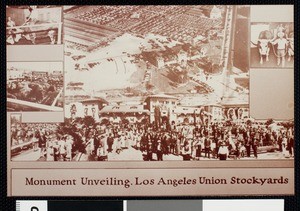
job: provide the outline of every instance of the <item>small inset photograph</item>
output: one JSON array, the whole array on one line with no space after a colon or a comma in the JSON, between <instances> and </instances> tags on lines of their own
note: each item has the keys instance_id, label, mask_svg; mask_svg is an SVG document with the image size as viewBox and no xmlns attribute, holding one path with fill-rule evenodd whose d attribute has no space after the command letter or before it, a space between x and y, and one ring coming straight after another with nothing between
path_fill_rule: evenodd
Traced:
<instances>
[{"instance_id":1,"label":"small inset photograph","mask_svg":"<svg viewBox=\"0 0 300 211\"><path fill-rule=\"evenodd\" d=\"M6 41L7 45L47 45L62 44L62 7L60 6L48 5L50 6L40 5L36 6L30 5L26 5L22 6L6 6Z\"/></svg>"},{"instance_id":2,"label":"small inset photograph","mask_svg":"<svg viewBox=\"0 0 300 211\"><path fill-rule=\"evenodd\" d=\"M7 62L7 89L7 112L24 111L63 111L63 63L61 62Z\"/></svg>"},{"instance_id":3,"label":"small inset photograph","mask_svg":"<svg viewBox=\"0 0 300 211\"><path fill-rule=\"evenodd\" d=\"M282 68L294 68L294 23L283 23L278 22L274 23L251 23L251 53L250 63L251 67L258 67L273 68L277 67Z\"/></svg>"},{"instance_id":4,"label":"small inset photograph","mask_svg":"<svg viewBox=\"0 0 300 211\"><path fill-rule=\"evenodd\" d=\"M60 155L56 150L56 145L61 146L59 141L58 136L55 135L57 131L58 125L57 123L22 123L21 114L10 114L10 131L11 153L11 157L12 161L37 161L35 160L44 161L54 161L54 158L58 160ZM60 151L65 150L65 143ZM56 142L52 141L56 139Z\"/></svg>"}]
</instances>

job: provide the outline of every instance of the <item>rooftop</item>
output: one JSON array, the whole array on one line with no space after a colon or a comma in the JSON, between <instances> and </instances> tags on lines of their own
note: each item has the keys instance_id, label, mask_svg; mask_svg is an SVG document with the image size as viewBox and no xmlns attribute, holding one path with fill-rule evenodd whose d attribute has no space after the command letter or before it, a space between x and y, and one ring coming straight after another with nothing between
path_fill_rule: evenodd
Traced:
<instances>
[{"instance_id":1,"label":"rooftop","mask_svg":"<svg viewBox=\"0 0 300 211\"><path fill-rule=\"evenodd\" d=\"M133 113L137 112L138 113L149 113L149 111L144 109L143 106L144 105L118 105L112 106L108 105L110 106L106 106L99 112L102 113L117 113L115 112L122 113L129 113L129 112Z\"/></svg>"},{"instance_id":2,"label":"rooftop","mask_svg":"<svg viewBox=\"0 0 300 211\"><path fill-rule=\"evenodd\" d=\"M101 98L88 98L90 99L85 99L80 102L83 103L88 103L99 102L108 103L105 99Z\"/></svg>"},{"instance_id":3,"label":"rooftop","mask_svg":"<svg viewBox=\"0 0 300 211\"><path fill-rule=\"evenodd\" d=\"M176 100L179 98L169 95L161 94L157 94L155 95L150 95L145 99L152 98L161 98L172 99L176 99Z\"/></svg>"}]
</instances>

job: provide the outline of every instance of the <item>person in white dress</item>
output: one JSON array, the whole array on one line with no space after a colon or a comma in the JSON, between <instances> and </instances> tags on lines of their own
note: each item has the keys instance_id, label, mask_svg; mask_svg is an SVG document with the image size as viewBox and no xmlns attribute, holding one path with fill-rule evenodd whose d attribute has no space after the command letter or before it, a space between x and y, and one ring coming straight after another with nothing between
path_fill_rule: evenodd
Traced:
<instances>
[{"instance_id":1,"label":"person in white dress","mask_svg":"<svg viewBox=\"0 0 300 211\"><path fill-rule=\"evenodd\" d=\"M288 158L289 156L289 151L287 149L288 144L288 140L286 134L283 135L282 144L282 152L284 157Z\"/></svg>"},{"instance_id":2,"label":"person in white dress","mask_svg":"<svg viewBox=\"0 0 300 211\"><path fill-rule=\"evenodd\" d=\"M52 144L53 143L49 144L48 148L47 146L46 159L48 161L54 161L54 149Z\"/></svg>"},{"instance_id":3,"label":"person in white dress","mask_svg":"<svg viewBox=\"0 0 300 211\"><path fill-rule=\"evenodd\" d=\"M67 138L66 143L66 159L67 161L71 161L72 159L72 149L73 141L69 138Z\"/></svg>"},{"instance_id":4,"label":"person in white dress","mask_svg":"<svg viewBox=\"0 0 300 211\"><path fill-rule=\"evenodd\" d=\"M64 138L60 140L58 144L59 146L59 148L60 160L64 161L66 156L65 141L65 136Z\"/></svg>"},{"instance_id":5,"label":"person in white dress","mask_svg":"<svg viewBox=\"0 0 300 211\"><path fill-rule=\"evenodd\" d=\"M224 141L219 148L218 155L220 160L227 160L228 154L229 156L229 151L227 146L226 145Z\"/></svg>"}]
</instances>

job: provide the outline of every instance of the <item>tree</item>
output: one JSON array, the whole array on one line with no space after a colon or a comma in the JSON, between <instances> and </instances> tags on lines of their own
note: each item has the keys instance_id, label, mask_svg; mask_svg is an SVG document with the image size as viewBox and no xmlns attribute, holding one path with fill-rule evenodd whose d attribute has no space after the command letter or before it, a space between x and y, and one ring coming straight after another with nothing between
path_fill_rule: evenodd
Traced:
<instances>
[{"instance_id":1,"label":"tree","mask_svg":"<svg viewBox=\"0 0 300 211\"><path fill-rule=\"evenodd\" d=\"M212 68L212 73L218 73L222 70L222 66L221 66L218 64L212 64L211 70Z\"/></svg>"},{"instance_id":2,"label":"tree","mask_svg":"<svg viewBox=\"0 0 300 211\"><path fill-rule=\"evenodd\" d=\"M69 118L65 118L64 122L60 123L58 127L57 133L61 135L61 136L66 135L71 133L72 129L71 119Z\"/></svg>"},{"instance_id":3,"label":"tree","mask_svg":"<svg viewBox=\"0 0 300 211\"><path fill-rule=\"evenodd\" d=\"M68 135L72 136L73 138L74 143L73 144L72 151L73 153L77 151L82 153L86 153L85 148L85 144L83 143L82 136L78 133L78 129L76 128L76 124L80 122L78 121L82 121L82 118L76 118L73 122L71 118L65 118L64 122L59 124L59 126L57 132L57 133L61 135L61 136ZM88 118L87 121L89 121Z\"/></svg>"},{"instance_id":4,"label":"tree","mask_svg":"<svg viewBox=\"0 0 300 211\"><path fill-rule=\"evenodd\" d=\"M54 86L52 85L48 88L48 92L55 92L56 91Z\"/></svg>"},{"instance_id":5,"label":"tree","mask_svg":"<svg viewBox=\"0 0 300 211\"><path fill-rule=\"evenodd\" d=\"M129 120L124 118L123 120L122 118L122 124L127 125L129 124Z\"/></svg>"},{"instance_id":6,"label":"tree","mask_svg":"<svg viewBox=\"0 0 300 211\"><path fill-rule=\"evenodd\" d=\"M20 119L15 116L12 115L11 118L11 124L15 124L20 123Z\"/></svg>"},{"instance_id":7,"label":"tree","mask_svg":"<svg viewBox=\"0 0 300 211\"><path fill-rule=\"evenodd\" d=\"M95 123L95 119L91 116L85 116L83 120L84 125L88 127L94 127Z\"/></svg>"},{"instance_id":8,"label":"tree","mask_svg":"<svg viewBox=\"0 0 300 211\"><path fill-rule=\"evenodd\" d=\"M252 121L248 119L246 122L247 125L251 125L252 123Z\"/></svg>"},{"instance_id":9,"label":"tree","mask_svg":"<svg viewBox=\"0 0 300 211\"><path fill-rule=\"evenodd\" d=\"M185 83L187 80L188 79L187 72L186 70L176 73L178 74L177 77L178 77L177 80L178 83Z\"/></svg>"},{"instance_id":10,"label":"tree","mask_svg":"<svg viewBox=\"0 0 300 211\"><path fill-rule=\"evenodd\" d=\"M109 120L105 118L106 119L102 119L101 121L101 125L109 125L110 123L110 121Z\"/></svg>"},{"instance_id":11,"label":"tree","mask_svg":"<svg viewBox=\"0 0 300 211\"><path fill-rule=\"evenodd\" d=\"M152 84L148 83L146 85L146 89L149 90L153 89L154 87Z\"/></svg>"},{"instance_id":12,"label":"tree","mask_svg":"<svg viewBox=\"0 0 300 211\"><path fill-rule=\"evenodd\" d=\"M41 102L42 101L44 97L43 98L43 93L41 89L37 89L39 90L36 90L36 94L35 97L37 102Z\"/></svg>"},{"instance_id":13,"label":"tree","mask_svg":"<svg viewBox=\"0 0 300 211\"><path fill-rule=\"evenodd\" d=\"M268 126L272 124L273 122L274 124L274 120L271 118L267 120L265 124L267 125L265 126Z\"/></svg>"},{"instance_id":14,"label":"tree","mask_svg":"<svg viewBox=\"0 0 300 211\"><path fill-rule=\"evenodd\" d=\"M131 87L127 87L124 89L126 90L124 91L128 93L129 91L129 93L134 91L133 90Z\"/></svg>"},{"instance_id":15,"label":"tree","mask_svg":"<svg viewBox=\"0 0 300 211\"><path fill-rule=\"evenodd\" d=\"M227 126L232 126L232 122L229 120L227 120L226 123Z\"/></svg>"},{"instance_id":16,"label":"tree","mask_svg":"<svg viewBox=\"0 0 300 211\"><path fill-rule=\"evenodd\" d=\"M294 127L294 123L292 122L281 122L280 125L286 128Z\"/></svg>"},{"instance_id":17,"label":"tree","mask_svg":"<svg viewBox=\"0 0 300 211\"><path fill-rule=\"evenodd\" d=\"M76 123L83 124L84 122L83 123L83 118L79 117L76 117L74 121Z\"/></svg>"},{"instance_id":18,"label":"tree","mask_svg":"<svg viewBox=\"0 0 300 211\"><path fill-rule=\"evenodd\" d=\"M144 125L149 124L149 119L147 118L143 118L141 121L142 125L143 123Z\"/></svg>"}]
</instances>

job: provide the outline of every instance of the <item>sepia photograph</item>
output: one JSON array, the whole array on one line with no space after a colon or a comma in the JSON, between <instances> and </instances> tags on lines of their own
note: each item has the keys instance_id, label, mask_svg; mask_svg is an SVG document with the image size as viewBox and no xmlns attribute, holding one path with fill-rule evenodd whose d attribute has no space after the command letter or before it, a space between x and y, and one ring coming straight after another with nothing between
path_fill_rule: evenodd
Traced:
<instances>
[{"instance_id":1,"label":"sepia photograph","mask_svg":"<svg viewBox=\"0 0 300 211\"><path fill-rule=\"evenodd\" d=\"M11 119L10 139L11 137L11 156L12 161L165 161L169 160L180 161L237 160L289 159L294 159L294 122L276 122L270 119L265 122L256 122L249 120L245 123L235 123L231 121L220 121L208 124L191 124L175 125L174 123L168 128L157 128L154 124L144 123L130 123L104 124L98 123L91 117L77 118L72 122L67 120L63 123L23 123L12 114Z\"/></svg>"},{"instance_id":2,"label":"sepia photograph","mask_svg":"<svg viewBox=\"0 0 300 211\"><path fill-rule=\"evenodd\" d=\"M47 6L37 5L26 5L22 6L6 6L6 45L47 45L62 44L62 6L57 6L51 5Z\"/></svg>"},{"instance_id":3,"label":"sepia photograph","mask_svg":"<svg viewBox=\"0 0 300 211\"><path fill-rule=\"evenodd\" d=\"M162 104L165 99L175 101L168 105L164 105L164 113L159 112L167 117L168 109L171 116L167 121L171 124L172 120L177 120L177 116L180 111L175 111L178 102L188 113L192 114L196 108L200 109L201 105L213 105L217 107L223 104L233 104L237 107L247 108L249 92L249 62L233 52L233 48L248 54L247 42L242 43L234 38L236 34L245 35L248 39L248 23L249 7L217 6L198 5L196 6L83 6L70 7L64 11L65 27L65 52L66 92L65 96L66 104L66 118L83 117L87 110L88 104L96 105L93 101L98 101L99 106L94 109L96 121L106 121L104 117L100 119L99 112L104 113L110 107L102 108L109 105L115 111L116 106L133 107L136 112L142 112L146 100L151 101L155 98L161 98ZM154 122L153 105L148 108L152 116L150 121ZM234 27L236 23L241 26L245 25L243 29ZM178 9L182 12L173 12ZM110 13L115 15L109 17ZM78 29L74 31L76 25Z\"/></svg>"},{"instance_id":4,"label":"sepia photograph","mask_svg":"<svg viewBox=\"0 0 300 211\"><path fill-rule=\"evenodd\" d=\"M63 64L62 62L7 62L7 79L6 83L7 101L7 112L24 111L63 111L63 107L64 103L63 94L64 85Z\"/></svg>"},{"instance_id":5,"label":"sepia photograph","mask_svg":"<svg viewBox=\"0 0 300 211\"><path fill-rule=\"evenodd\" d=\"M14 140L23 139L38 141L38 145L31 144L25 150L18 148L18 153L12 153L13 160L70 161L113 161L220 160L285 159L294 157L294 120L276 121L271 117L264 120L252 119L249 113L249 60L244 57L249 54L249 6L199 5L198 6L80 6L68 7L64 9L65 27L65 122L57 124L34 124L20 123L14 126L14 135L21 132L22 136L15 135ZM246 40L237 39L242 35Z\"/></svg>"},{"instance_id":6,"label":"sepia photograph","mask_svg":"<svg viewBox=\"0 0 300 211\"><path fill-rule=\"evenodd\" d=\"M277 22L275 23L251 23L251 67L268 68L294 68L294 23L283 23Z\"/></svg>"},{"instance_id":7,"label":"sepia photograph","mask_svg":"<svg viewBox=\"0 0 300 211\"><path fill-rule=\"evenodd\" d=\"M143 210L147 211L158 210L167 210L180 211L184 210L189 211L203 211L202 207L203 205L203 200L182 200L179 199L175 200L128 200L126 203L126 210L131 211L138 211Z\"/></svg>"},{"instance_id":8,"label":"sepia photograph","mask_svg":"<svg viewBox=\"0 0 300 211\"><path fill-rule=\"evenodd\" d=\"M288 16L279 20L254 18L250 14L264 15L261 8L248 5L76 5L54 6L6 6L6 37L8 52L6 87L7 103L7 179L9 196L102 196L113 197L166 196L265 195L294 194L294 170L295 144L293 83L294 43L294 25L288 13L292 7L284 8L285 13L275 13L276 18ZM280 4L273 8L281 9Z\"/></svg>"}]
</instances>

